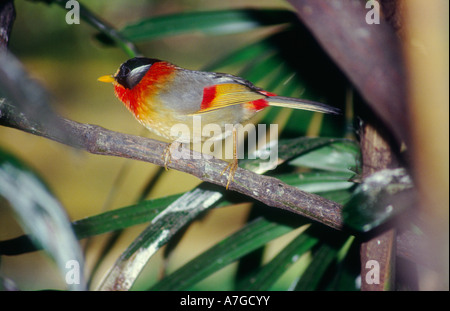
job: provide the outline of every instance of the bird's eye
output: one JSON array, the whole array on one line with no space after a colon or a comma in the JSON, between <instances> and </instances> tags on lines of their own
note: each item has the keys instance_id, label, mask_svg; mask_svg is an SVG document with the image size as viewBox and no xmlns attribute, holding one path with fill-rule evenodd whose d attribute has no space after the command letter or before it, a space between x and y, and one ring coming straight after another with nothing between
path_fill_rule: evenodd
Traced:
<instances>
[{"instance_id":1,"label":"bird's eye","mask_svg":"<svg viewBox=\"0 0 450 311\"><path fill-rule=\"evenodd\" d=\"M143 65L145 66L138 67L128 72L127 77L126 76L127 83L130 89L137 85L142 79L150 68L152 66L150 65Z\"/></svg>"},{"instance_id":2,"label":"bird's eye","mask_svg":"<svg viewBox=\"0 0 450 311\"><path fill-rule=\"evenodd\" d=\"M138 58L133 58L129 60L122 64L115 78L117 82L126 88L131 89L135 87L142 79L150 68L152 64L160 60L141 57L136 57Z\"/></svg>"}]
</instances>

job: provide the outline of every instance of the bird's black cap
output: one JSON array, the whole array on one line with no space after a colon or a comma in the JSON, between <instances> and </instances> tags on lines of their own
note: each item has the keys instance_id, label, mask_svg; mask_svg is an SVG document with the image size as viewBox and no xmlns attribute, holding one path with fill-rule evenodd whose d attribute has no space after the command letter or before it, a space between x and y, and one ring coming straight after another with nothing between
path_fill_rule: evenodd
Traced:
<instances>
[{"instance_id":1,"label":"bird's black cap","mask_svg":"<svg viewBox=\"0 0 450 311\"><path fill-rule=\"evenodd\" d=\"M151 58L139 57L134 58L130 59L123 63L120 67L118 72L114 77L117 82L126 88L131 89L135 87L142 79L145 75L150 67L155 63L161 60Z\"/></svg>"}]
</instances>

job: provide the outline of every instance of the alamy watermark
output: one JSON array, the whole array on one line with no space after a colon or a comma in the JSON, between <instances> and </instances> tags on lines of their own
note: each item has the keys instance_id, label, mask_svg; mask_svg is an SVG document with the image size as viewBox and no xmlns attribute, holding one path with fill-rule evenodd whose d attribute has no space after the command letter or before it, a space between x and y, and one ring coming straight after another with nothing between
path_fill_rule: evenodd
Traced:
<instances>
[{"instance_id":1,"label":"alamy watermark","mask_svg":"<svg viewBox=\"0 0 450 311\"><path fill-rule=\"evenodd\" d=\"M195 153L193 154L180 151L178 148L171 150L171 159L188 159L192 156L195 159L212 159L211 151L217 154L224 154L225 159L244 159L244 148L240 148L240 143L245 141L245 134L247 134L247 158L265 160L259 162L259 168L265 170L276 167L278 160L278 124L270 124L269 127L265 124L256 124L249 123L245 125L239 124L225 124L223 128L218 124L212 123L206 124L202 124L201 116L194 116L191 127L185 124L176 124L171 129L171 135L179 145L187 144L187 142L193 142L195 150L201 149L201 153ZM222 139L226 139L225 150L223 150ZM269 134L269 139L266 138ZM236 145L236 150L233 149ZM236 133L235 137L233 132Z\"/></svg>"},{"instance_id":2,"label":"alamy watermark","mask_svg":"<svg viewBox=\"0 0 450 311\"><path fill-rule=\"evenodd\" d=\"M376 260L368 260L366 263L365 268L370 270L366 271L365 280L366 284L372 285L373 284L380 284L380 265L378 261Z\"/></svg>"},{"instance_id":3,"label":"alamy watermark","mask_svg":"<svg viewBox=\"0 0 450 311\"><path fill-rule=\"evenodd\" d=\"M380 24L380 5L378 1L376 0L368 0L366 3L365 8L369 10L366 14L365 19L366 23L370 25L375 24Z\"/></svg>"},{"instance_id":4,"label":"alamy watermark","mask_svg":"<svg viewBox=\"0 0 450 311\"><path fill-rule=\"evenodd\" d=\"M65 267L67 270L65 277L65 280L66 284L71 285L77 284L78 286L81 282L81 278L80 263L76 260L69 260L68 262L67 260Z\"/></svg>"},{"instance_id":5,"label":"alamy watermark","mask_svg":"<svg viewBox=\"0 0 450 311\"><path fill-rule=\"evenodd\" d=\"M68 2L67 0L65 7L68 11L65 18L67 24L71 25L72 24L80 24L80 5L78 1L74 0L69 0Z\"/></svg>"}]
</instances>

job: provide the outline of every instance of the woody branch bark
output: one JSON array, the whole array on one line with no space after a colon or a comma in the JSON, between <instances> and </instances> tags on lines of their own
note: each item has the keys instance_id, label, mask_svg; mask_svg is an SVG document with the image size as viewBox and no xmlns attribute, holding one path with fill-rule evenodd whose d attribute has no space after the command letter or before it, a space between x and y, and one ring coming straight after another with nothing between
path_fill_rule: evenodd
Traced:
<instances>
[{"instance_id":1,"label":"woody branch bark","mask_svg":"<svg viewBox=\"0 0 450 311\"><path fill-rule=\"evenodd\" d=\"M395 282L395 268L396 240L397 230L393 227L378 234L374 237L362 243L360 250L362 283L361 281L361 290L366 291L373 291L392 290ZM368 123L363 126L361 136L361 147L363 159L363 166L362 177L366 178L377 171L396 166L396 159L392 152L389 144L386 138L374 124L374 119L372 123ZM379 264L379 275L376 280L367 280L365 277L371 268L366 266L367 262L374 260Z\"/></svg>"}]
</instances>

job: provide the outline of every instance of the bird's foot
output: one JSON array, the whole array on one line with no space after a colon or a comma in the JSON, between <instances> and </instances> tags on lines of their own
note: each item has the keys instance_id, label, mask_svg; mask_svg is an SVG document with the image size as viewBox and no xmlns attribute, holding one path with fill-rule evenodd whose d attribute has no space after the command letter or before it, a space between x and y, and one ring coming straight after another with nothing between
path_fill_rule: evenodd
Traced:
<instances>
[{"instance_id":1,"label":"bird's foot","mask_svg":"<svg viewBox=\"0 0 450 311\"><path fill-rule=\"evenodd\" d=\"M171 143L165 148L165 149L162 156L162 159L164 159L164 167L167 172L168 170L168 166L172 161L172 151L178 148L180 144L179 142L175 141Z\"/></svg>"},{"instance_id":2,"label":"bird's foot","mask_svg":"<svg viewBox=\"0 0 450 311\"><path fill-rule=\"evenodd\" d=\"M229 168L229 172L227 180L226 189L227 191L229 187L229 183L230 185L231 181L234 181L234 176L236 171L238 167L238 161L237 159L233 159L233 161L229 163L221 173L221 177Z\"/></svg>"}]
</instances>

